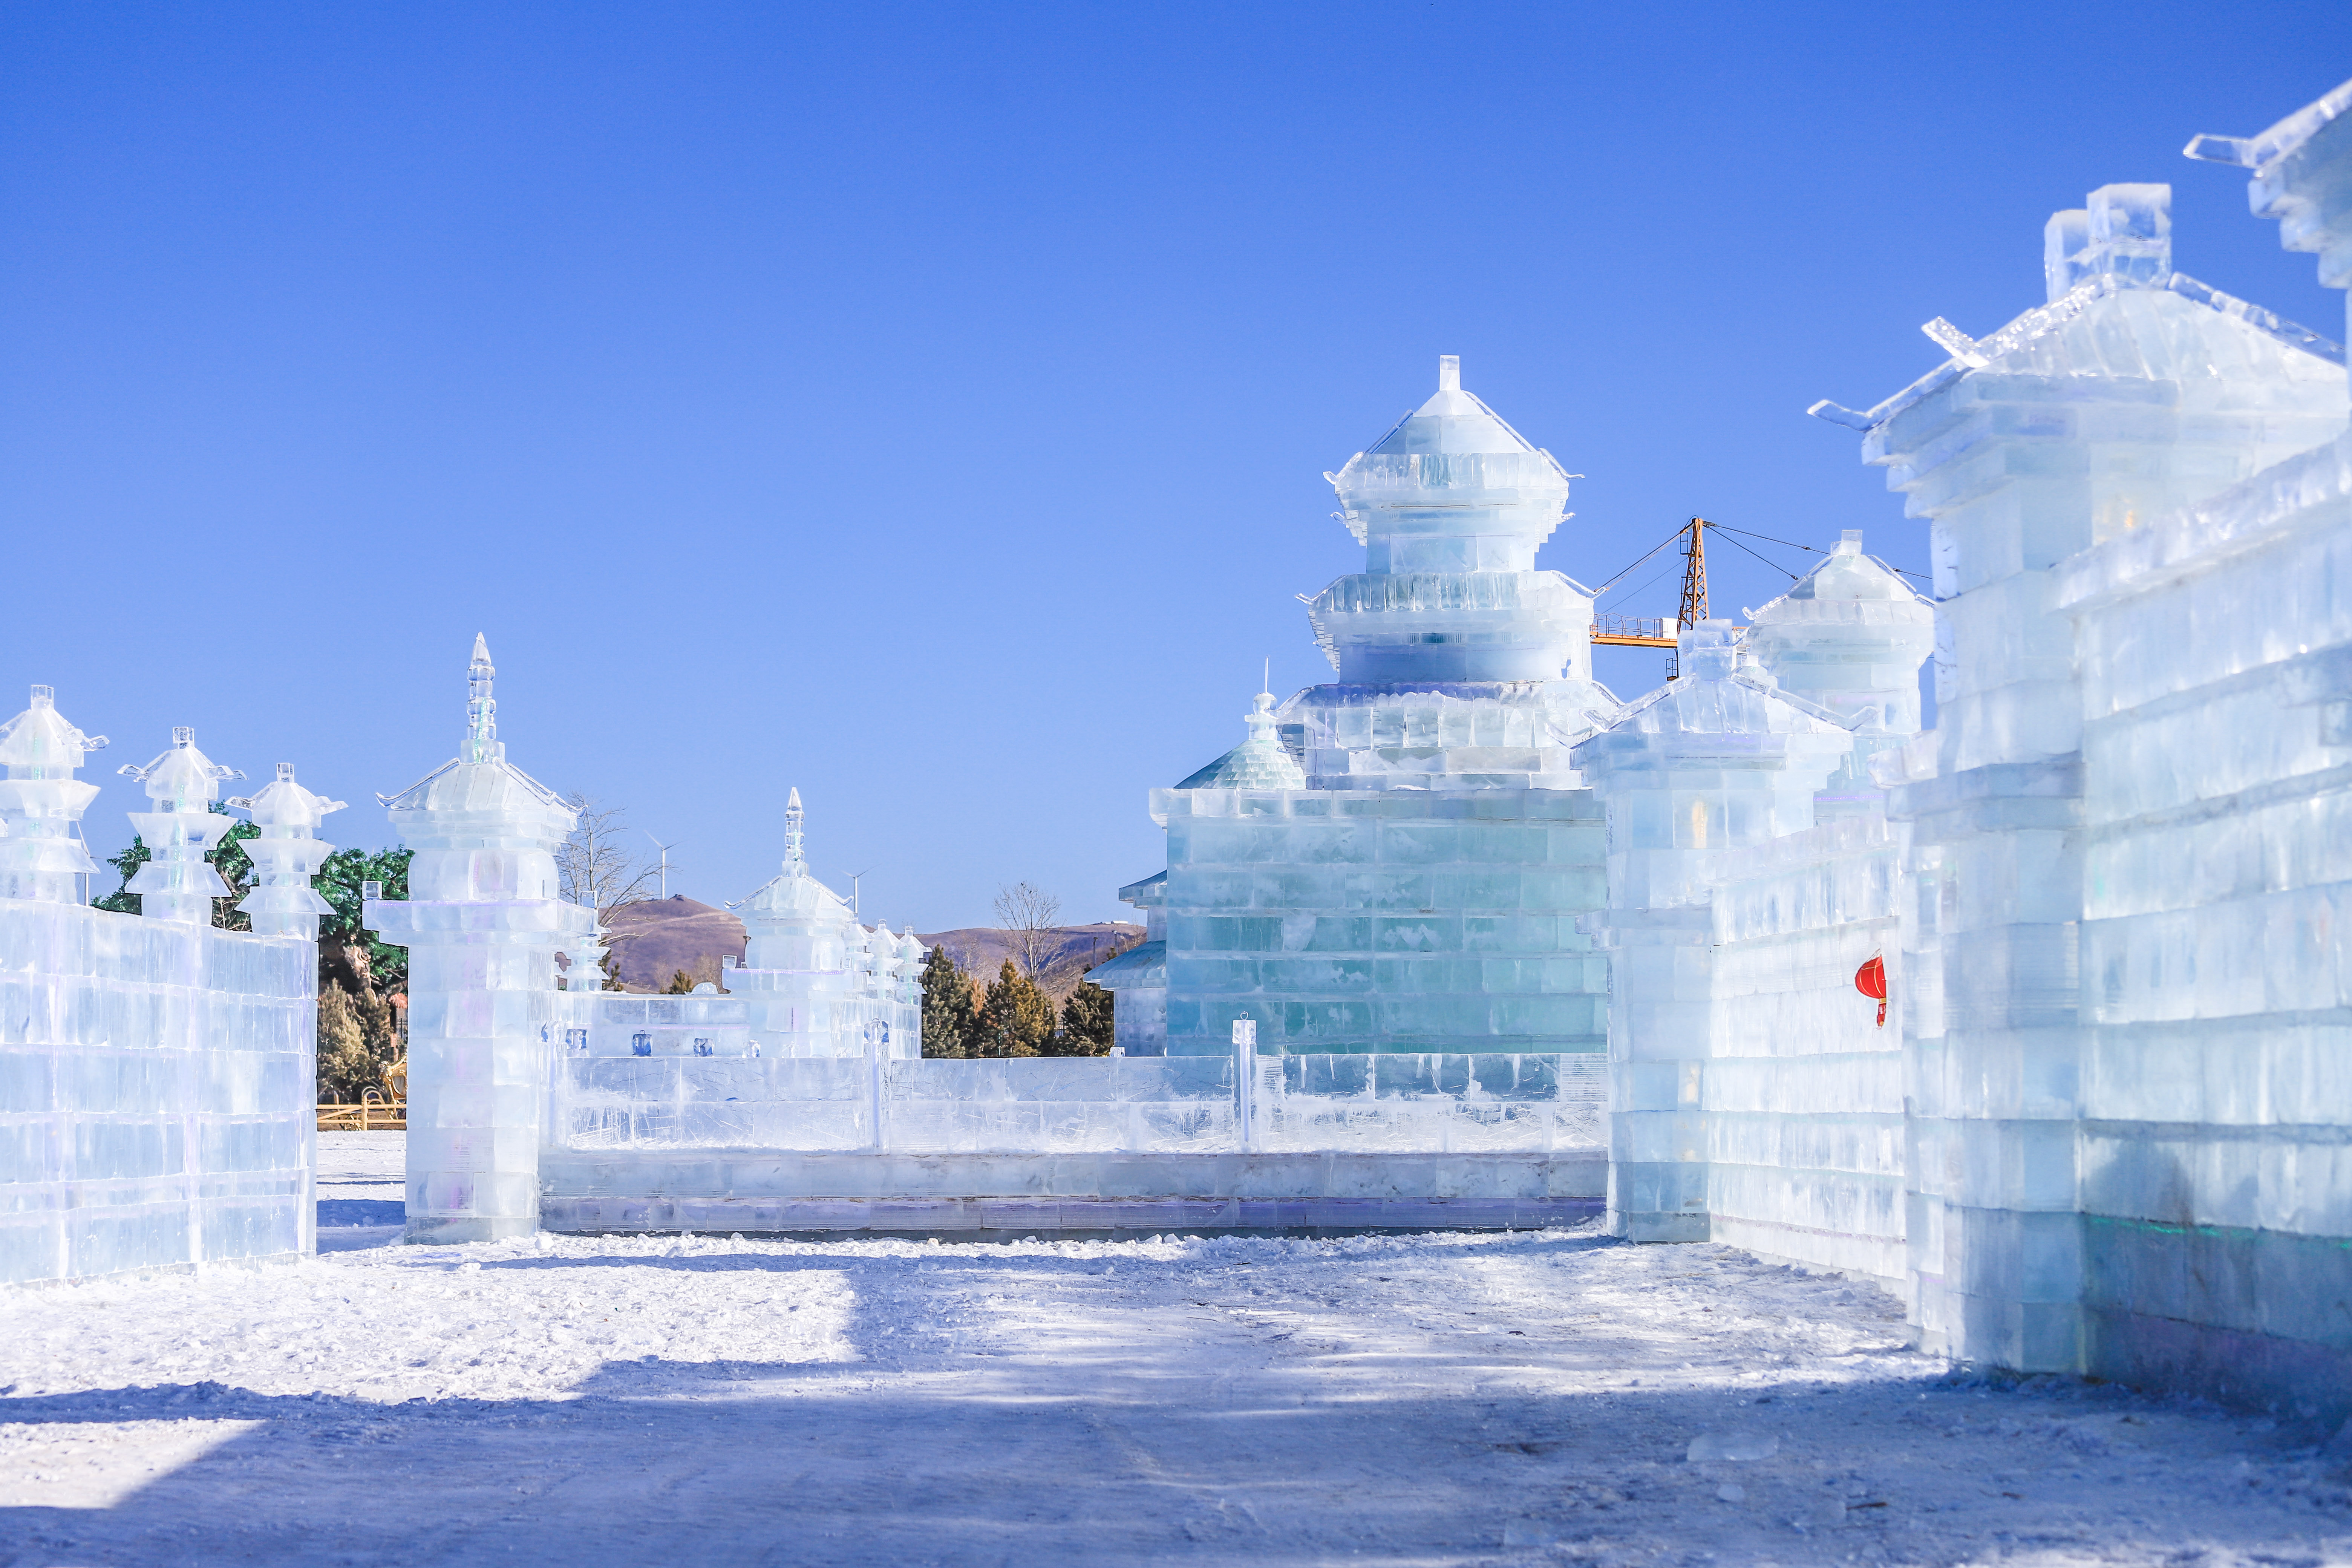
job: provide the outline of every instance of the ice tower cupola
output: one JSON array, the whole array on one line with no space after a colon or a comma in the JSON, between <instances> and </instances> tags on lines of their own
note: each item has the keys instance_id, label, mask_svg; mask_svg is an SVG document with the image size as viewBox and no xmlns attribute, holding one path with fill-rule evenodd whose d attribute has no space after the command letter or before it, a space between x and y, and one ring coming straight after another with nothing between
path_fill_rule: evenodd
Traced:
<instances>
[{"instance_id":1,"label":"ice tower cupola","mask_svg":"<svg viewBox=\"0 0 2352 1568\"><path fill-rule=\"evenodd\" d=\"M1339 515L1366 550L1366 571L1338 579L1312 602L1309 615L1321 645L1345 683L1501 681L1587 677L1591 595L1560 574L1534 570L1535 552L1564 519L1570 476L1460 384L1458 358L1440 357L1438 391L1369 451L1358 453L1330 479L1344 510Z\"/></svg>"}]
</instances>

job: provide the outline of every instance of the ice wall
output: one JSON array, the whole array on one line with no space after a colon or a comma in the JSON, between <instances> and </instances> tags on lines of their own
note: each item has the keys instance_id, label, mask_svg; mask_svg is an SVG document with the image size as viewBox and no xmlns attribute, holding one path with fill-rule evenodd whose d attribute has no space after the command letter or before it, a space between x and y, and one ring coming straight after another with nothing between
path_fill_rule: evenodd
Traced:
<instances>
[{"instance_id":1,"label":"ice wall","mask_svg":"<svg viewBox=\"0 0 2352 1568\"><path fill-rule=\"evenodd\" d=\"M991 1229L1331 1225L1541 1225L1581 1219L1597 1205L1603 1173L1600 1061L1588 1055L1310 1057L1242 1058L1233 1056L980 1061L864 1058L571 1060L556 1081L554 1142L545 1153L546 1211L556 1228Z\"/></svg>"},{"instance_id":2,"label":"ice wall","mask_svg":"<svg viewBox=\"0 0 2352 1568\"><path fill-rule=\"evenodd\" d=\"M1726 984L1711 900L1720 857L1814 827L1814 795L1853 753L1853 737L1831 710L1788 694L1739 661L1740 629L1711 620L1682 634L1677 679L1630 705L1610 728L1576 748L1576 761L1607 810L1608 907L1584 920L1585 930L1606 942L1612 968L1608 1043L1612 1075L1611 1227L1637 1241L1707 1240L1717 1188L1712 1155L1719 1139L1731 1161L1780 1188L1739 1201L1759 1216L1801 1208L1801 1197L1780 1203L1790 1184L1762 1170L1775 1163L1773 1110L1830 1085L1839 1068L1810 1060L1740 1069L1730 1067ZM1812 1058L1822 1048L1818 1037L1792 1039L1757 1054Z\"/></svg>"},{"instance_id":3,"label":"ice wall","mask_svg":"<svg viewBox=\"0 0 2352 1568\"><path fill-rule=\"evenodd\" d=\"M1605 1038L1606 962L1573 922L1603 898L1601 810L1588 791L1495 790L1477 793L1185 790L1155 791L1152 807L1168 829L1166 1045L1171 1054L1223 1054L1237 1018L1255 1021L1261 1047L1279 1052L1600 1050Z\"/></svg>"},{"instance_id":4,"label":"ice wall","mask_svg":"<svg viewBox=\"0 0 2352 1568\"><path fill-rule=\"evenodd\" d=\"M1912 515L1929 518L1939 605L1936 741L1885 761L1894 815L1909 825L1919 915L1908 966L1937 973L1903 1015L1916 1058L1914 1137L1918 1185L1909 1228L1917 1320L1929 1345L2025 1368L2074 1368L2083 1357L2080 1125L2088 1112L2081 971L2084 890L2084 700L2074 625L2054 600L2059 562L2214 494L2343 427L2347 399L2340 352L2170 269L2167 186L2125 185L2095 191L2085 210L2054 216L2044 237L2050 302L1975 342L1946 328L1947 363L1872 412L1864 458L1885 467ZM2166 773L2189 760L2149 755L2143 763Z\"/></svg>"},{"instance_id":5,"label":"ice wall","mask_svg":"<svg viewBox=\"0 0 2352 1568\"><path fill-rule=\"evenodd\" d=\"M140 917L96 910L79 902L76 877L92 869L75 827L98 789L74 777L88 750L102 745L58 715L49 688L34 687L31 707L0 728L0 1283L27 1283L302 1255L313 1248L315 945L299 936L229 931L211 926L212 906L177 856L168 859ZM198 810L221 774L187 740L134 775L150 784L176 778ZM170 812L132 814L142 833L164 814L157 837L200 846L233 824L226 816L189 826Z\"/></svg>"}]
</instances>

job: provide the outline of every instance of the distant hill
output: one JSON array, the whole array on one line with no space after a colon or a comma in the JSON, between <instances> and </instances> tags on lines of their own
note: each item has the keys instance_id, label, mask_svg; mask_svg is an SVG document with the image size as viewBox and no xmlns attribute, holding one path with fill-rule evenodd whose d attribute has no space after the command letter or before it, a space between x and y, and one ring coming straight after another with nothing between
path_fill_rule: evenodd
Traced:
<instances>
[{"instance_id":1,"label":"distant hill","mask_svg":"<svg viewBox=\"0 0 2352 1568\"><path fill-rule=\"evenodd\" d=\"M632 990L665 990L676 972L683 970L699 981L719 982L722 955L732 953L740 961L745 948L746 930L741 919L729 911L678 896L625 905L613 910L607 918L608 945L623 979Z\"/></svg>"},{"instance_id":2,"label":"distant hill","mask_svg":"<svg viewBox=\"0 0 2352 1568\"><path fill-rule=\"evenodd\" d=\"M964 928L935 933L917 933L925 947L944 946L952 959L976 981L984 984L997 975L1003 963L1013 957L1011 933L993 928ZM1144 927L1124 921L1104 921L1086 925L1051 928L1058 942L1053 955L1072 964L1099 963L1143 939Z\"/></svg>"},{"instance_id":3,"label":"distant hill","mask_svg":"<svg viewBox=\"0 0 2352 1568\"><path fill-rule=\"evenodd\" d=\"M733 954L740 961L745 950L746 930L741 919L732 912L677 895L624 906L608 915L609 946L624 981L632 990L660 991L680 969L700 982L719 983L723 955ZM1012 954L1010 933L990 928L964 928L936 933L917 933L925 947L942 946L972 978L984 984ZM1129 922L1108 921L1055 928L1055 957L1076 962L1098 962L1141 939L1144 928Z\"/></svg>"}]
</instances>

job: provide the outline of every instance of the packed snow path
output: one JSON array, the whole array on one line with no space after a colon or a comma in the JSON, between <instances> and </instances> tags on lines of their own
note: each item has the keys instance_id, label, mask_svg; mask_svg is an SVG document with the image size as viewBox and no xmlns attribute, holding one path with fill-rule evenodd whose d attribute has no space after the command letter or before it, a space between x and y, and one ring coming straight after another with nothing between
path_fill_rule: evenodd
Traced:
<instances>
[{"instance_id":1,"label":"packed snow path","mask_svg":"<svg viewBox=\"0 0 2352 1568\"><path fill-rule=\"evenodd\" d=\"M2070 1385L1986 1388L1906 1351L1895 1305L1871 1289L1762 1264L1725 1247L1622 1247L1589 1231L1307 1240L1242 1238L1001 1245L602 1237L420 1249L389 1245L366 1184L390 1179L331 1147L322 1194L341 1249L299 1266L34 1291L0 1300L0 1563L1399 1563L1988 1562L2201 1563L2352 1562L2352 1495L2306 1429Z\"/></svg>"}]
</instances>

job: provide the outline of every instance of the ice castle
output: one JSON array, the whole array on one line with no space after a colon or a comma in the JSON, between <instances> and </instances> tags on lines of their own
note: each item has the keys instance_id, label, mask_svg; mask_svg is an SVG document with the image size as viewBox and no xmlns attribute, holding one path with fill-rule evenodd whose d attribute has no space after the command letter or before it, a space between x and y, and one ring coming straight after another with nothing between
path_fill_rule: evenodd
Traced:
<instances>
[{"instance_id":1,"label":"ice castle","mask_svg":"<svg viewBox=\"0 0 2352 1568\"><path fill-rule=\"evenodd\" d=\"M1570 762L1570 747L1611 721L1618 702L1591 678L1591 592L1560 573L1535 569L1536 552L1565 519L1570 476L1461 384L1457 358L1444 356L1435 394L1329 479L1349 531L1366 548L1366 571L1336 579L1308 606L1314 634L1340 679L1300 691L1277 708L1261 694L1241 744L1149 802L1168 837L1168 868L1119 892L1147 913L1147 942L1089 976L1117 994L1117 1037L1129 1055L1224 1053L1236 1021L1250 1021L1262 1048L1276 1052L1597 1052L1606 1040L1607 963L1576 920L1604 902L1601 811Z\"/></svg>"},{"instance_id":2,"label":"ice castle","mask_svg":"<svg viewBox=\"0 0 2352 1568\"><path fill-rule=\"evenodd\" d=\"M1819 403L1930 530L1931 601L1847 537L1752 622L1684 627L1673 679L1622 704L1590 679L1591 594L1533 559L1563 518L1570 477L1441 369L1436 395L1330 478L1367 561L1309 606L1337 680L1251 706L1238 746L1149 801L1168 834L1167 869L1121 890L1149 915L1150 942L1095 974L1116 990L1122 1057L936 1062L919 1058L919 944L861 921L808 871L795 794L779 875L749 899L746 962L693 996L605 994L595 914L558 898L552 852L573 824L560 797L506 760L480 641L459 755L383 804L414 859L408 900L367 899L366 920L412 955L409 1235L451 1242L552 1229L1038 1230L1554 1224L1601 1211L1634 1241L1715 1240L1875 1279L1903 1296L1919 1343L1971 1361L2352 1412L2352 413L2340 347L2173 268L2168 186L2106 184L2043 229L2045 298L1983 337L1930 321L1940 363L1866 411ZM253 932L211 928L222 769L184 731L143 766L139 917L81 903L84 735L38 687L0 745L0 1278L26 1281L297 1255L309 1248L318 830L336 806L281 773L252 798ZM2352 281L2352 82L2257 136L2199 136L2190 155L2248 169L2253 205L2336 287ZM1937 725L1922 733L1919 672L1932 659Z\"/></svg>"}]
</instances>

